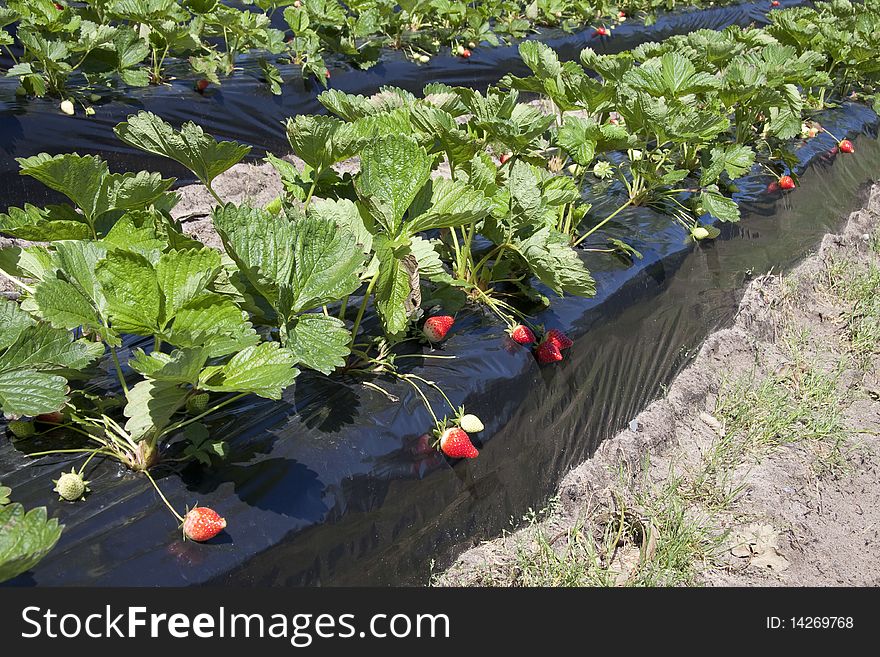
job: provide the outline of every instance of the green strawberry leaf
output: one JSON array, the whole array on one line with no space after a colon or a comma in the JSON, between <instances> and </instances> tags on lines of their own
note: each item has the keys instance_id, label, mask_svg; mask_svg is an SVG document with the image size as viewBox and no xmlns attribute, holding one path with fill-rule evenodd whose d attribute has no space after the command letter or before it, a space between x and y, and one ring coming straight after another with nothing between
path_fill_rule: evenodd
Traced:
<instances>
[{"instance_id":1,"label":"green strawberry leaf","mask_svg":"<svg viewBox=\"0 0 880 657\"><path fill-rule=\"evenodd\" d=\"M114 130L117 137L129 145L151 153L173 159L192 171L201 182L209 187L215 178L242 160L250 152L250 147L227 141L217 141L192 122L184 123L180 130L175 130L171 125L152 113L142 111L116 126Z\"/></svg>"},{"instance_id":2,"label":"green strawberry leaf","mask_svg":"<svg viewBox=\"0 0 880 657\"><path fill-rule=\"evenodd\" d=\"M194 386L197 384L200 374L208 359L210 353L204 348L196 347L189 349L176 349L170 354L155 351L149 354L140 349L135 350L129 362L130 367L144 376L150 379Z\"/></svg>"},{"instance_id":3,"label":"green strawberry leaf","mask_svg":"<svg viewBox=\"0 0 880 657\"><path fill-rule=\"evenodd\" d=\"M285 217L274 215L262 209L227 204L214 209L213 222L227 252L233 259L242 273L258 292L274 306L278 304L278 291L280 284L290 281L293 264L293 253L291 246L297 240L294 224Z\"/></svg>"},{"instance_id":4,"label":"green strawberry leaf","mask_svg":"<svg viewBox=\"0 0 880 657\"><path fill-rule=\"evenodd\" d=\"M420 279L425 279L436 282L450 283L454 280L444 266L443 263L432 242L419 236L411 237L411 250L417 261Z\"/></svg>"},{"instance_id":5,"label":"green strawberry leaf","mask_svg":"<svg viewBox=\"0 0 880 657\"><path fill-rule=\"evenodd\" d=\"M373 236L366 226L357 205L349 199L313 199L308 209L308 214L326 221L330 221L334 223L341 229L352 233L364 254L372 253Z\"/></svg>"},{"instance_id":6,"label":"green strawberry leaf","mask_svg":"<svg viewBox=\"0 0 880 657\"><path fill-rule=\"evenodd\" d=\"M124 213L112 226L102 240L104 247L135 251L152 261L158 257L157 253L164 250L170 244L157 233L157 214L152 211L139 211L135 210Z\"/></svg>"},{"instance_id":7,"label":"green strawberry leaf","mask_svg":"<svg viewBox=\"0 0 880 657\"><path fill-rule=\"evenodd\" d=\"M69 331L53 328L46 324L36 324L25 328L20 332L16 341L0 354L0 372L37 370L44 371L58 371L68 369L74 370L85 368L102 355L104 351L103 344L80 339L76 341Z\"/></svg>"},{"instance_id":8,"label":"green strawberry leaf","mask_svg":"<svg viewBox=\"0 0 880 657\"><path fill-rule=\"evenodd\" d=\"M110 338L100 315L93 305L93 301L76 286L64 280L55 278L50 278L40 282L36 287L33 299L39 310L40 315L54 327L68 329L76 329L80 327L99 332Z\"/></svg>"},{"instance_id":9,"label":"green strawberry leaf","mask_svg":"<svg viewBox=\"0 0 880 657\"><path fill-rule=\"evenodd\" d=\"M418 264L414 256L406 248L393 249L383 244L377 251L379 266L374 293L374 303L387 335L396 336L406 329L410 316L419 303L413 303L414 295L418 294Z\"/></svg>"},{"instance_id":10,"label":"green strawberry leaf","mask_svg":"<svg viewBox=\"0 0 880 657\"><path fill-rule=\"evenodd\" d=\"M162 305L162 299L155 269L145 257L134 252L117 250L107 253L106 257L97 264L97 277L101 284L107 303L107 312L111 321L111 327L117 331L145 335L152 335L160 331L159 321Z\"/></svg>"},{"instance_id":11,"label":"green strawberry leaf","mask_svg":"<svg viewBox=\"0 0 880 657\"><path fill-rule=\"evenodd\" d=\"M539 279L560 296L566 293L582 296L593 296L596 291L595 283L586 266L576 251L570 247L570 242L567 236L548 228L543 228L528 238L515 244L516 248Z\"/></svg>"},{"instance_id":12,"label":"green strawberry leaf","mask_svg":"<svg viewBox=\"0 0 880 657\"><path fill-rule=\"evenodd\" d=\"M0 300L0 350L5 349L16 342L21 333L27 328L35 324L33 318L21 309L18 304L12 300Z\"/></svg>"},{"instance_id":13,"label":"green strawberry leaf","mask_svg":"<svg viewBox=\"0 0 880 657\"><path fill-rule=\"evenodd\" d=\"M324 169L354 154L354 129L351 125L332 117L320 115L298 115L288 121L286 125L288 139L295 154L315 170Z\"/></svg>"},{"instance_id":14,"label":"green strawberry leaf","mask_svg":"<svg viewBox=\"0 0 880 657\"><path fill-rule=\"evenodd\" d=\"M233 356L225 365L205 368L200 379L199 389L226 392L252 393L270 399L280 399L282 391L292 384L299 372L295 366L296 358L293 352L274 343L269 342L246 348Z\"/></svg>"},{"instance_id":15,"label":"green strawberry leaf","mask_svg":"<svg viewBox=\"0 0 880 657\"><path fill-rule=\"evenodd\" d=\"M411 219L406 222L407 235L413 235L428 230L447 227L456 227L475 222L487 216L491 209L491 202L483 193L462 182L445 179L437 179L424 186L416 198L410 211Z\"/></svg>"},{"instance_id":16,"label":"green strawberry leaf","mask_svg":"<svg viewBox=\"0 0 880 657\"><path fill-rule=\"evenodd\" d=\"M287 335L285 344L296 356L299 363L311 369L319 371L327 375L331 374L336 368L344 366L350 351L351 333L342 321L337 318L319 313L310 313L296 316L287 325Z\"/></svg>"},{"instance_id":17,"label":"green strawberry leaf","mask_svg":"<svg viewBox=\"0 0 880 657\"><path fill-rule=\"evenodd\" d=\"M738 204L733 200L722 195L718 190L717 186L713 185L701 191L699 199L703 209L717 219L724 222L737 222L740 218L740 213Z\"/></svg>"},{"instance_id":18,"label":"green strawberry leaf","mask_svg":"<svg viewBox=\"0 0 880 657\"><path fill-rule=\"evenodd\" d=\"M212 358L229 354L259 342L259 337L250 322L246 320L242 311L230 297L212 293L205 293L193 299L182 306L176 311L171 327L166 329L162 334L163 339L173 345L184 348L195 349L204 346Z\"/></svg>"},{"instance_id":19,"label":"green strawberry leaf","mask_svg":"<svg viewBox=\"0 0 880 657\"><path fill-rule=\"evenodd\" d=\"M214 249L205 247L200 250L172 251L162 254L155 267L156 278L164 300L162 312L165 322L169 321L179 309L203 293L218 275L221 265L220 253Z\"/></svg>"},{"instance_id":20,"label":"green strawberry leaf","mask_svg":"<svg viewBox=\"0 0 880 657\"><path fill-rule=\"evenodd\" d=\"M23 208L9 207L6 214L0 212L0 233L21 239L36 241L72 240L87 239L92 237L92 230L82 215L78 214L71 205L52 205L40 208L27 203Z\"/></svg>"},{"instance_id":21,"label":"green strawberry leaf","mask_svg":"<svg viewBox=\"0 0 880 657\"><path fill-rule=\"evenodd\" d=\"M586 118L572 115L566 117L557 134L557 142L572 158L578 165L587 166L592 162L595 155L597 145L595 135L598 124Z\"/></svg>"},{"instance_id":22,"label":"green strawberry leaf","mask_svg":"<svg viewBox=\"0 0 880 657\"><path fill-rule=\"evenodd\" d=\"M0 582L11 579L31 569L51 551L61 536L63 525L59 525L57 518L49 519L45 507L36 508L26 512L20 503L0 505Z\"/></svg>"},{"instance_id":23,"label":"green strawberry leaf","mask_svg":"<svg viewBox=\"0 0 880 657\"><path fill-rule=\"evenodd\" d=\"M20 173L35 178L50 188L67 196L76 206L82 210L88 223L92 224L97 215L102 211L101 192L105 179L109 174L108 164L96 156L81 156L75 153L52 156L45 153L41 153L35 156L17 159L21 169Z\"/></svg>"},{"instance_id":24,"label":"green strawberry leaf","mask_svg":"<svg viewBox=\"0 0 880 657\"><path fill-rule=\"evenodd\" d=\"M294 264L290 277L289 290L284 303L288 316L340 299L356 291L360 284L360 274L363 269L364 255L355 235L332 222L309 216L295 224L296 237L292 245Z\"/></svg>"},{"instance_id":25,"label":"green strawberry leaf","mask_svg":"<svg viewBox=\"0 0 880 657\"><path fill-rule=\"evenodd\" d=\"M722 171L726 171L731 180L737 178L748 172L754 163L755 154L751 147L738 144L733 144L726 146L717 146L712 148L709 157L708 164L704 166L701 175L701 185L716 184Z\"/></svg>"},{"instance_id":26,"label":"green strawberry leaf","mask_svg":"<svg viewBox=\"0 0 880 657\"><path fill-rule=\"evenodd\" d=\"M124 409L124 413L128 420L125 426L126 430L136 442L164 429L169 423L173 415L185 402L188 392L175 381L147 379L139 382L128 390L126 397L128 402Z\"/></svg>"},{"instance_id":27,"label":"green strawberry leaf","mask_svg":"<svg viewBox=\"0 0 880 657\"><path fill-rule=\"evenodd\" d=\"M397 236L404 215L420 190L430 178L431 160L426 151L413 138L402 135L385 137L371 142L361 153L361 171L354 183L359 197L391 236Z\"/></svg>"},{"instance_id":28,"label":"green strawberry leaf","mask_svg":"<svg viewBox=\"0 0 880 657\"><path fill-rule=\"evenodd\" d=\"M62 407L66 401L67 387L67 381L63 377L43 372L25 370L4 372L0 373L0 409L9 414L32 416L56 411Z\"/></svg>"}]
</instances>

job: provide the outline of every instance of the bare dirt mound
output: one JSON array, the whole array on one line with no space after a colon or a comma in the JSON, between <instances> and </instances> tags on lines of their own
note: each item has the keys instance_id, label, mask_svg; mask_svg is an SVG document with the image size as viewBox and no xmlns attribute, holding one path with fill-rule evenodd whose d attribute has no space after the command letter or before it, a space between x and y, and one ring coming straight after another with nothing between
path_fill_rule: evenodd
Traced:
<instances>
[{"instance_id":1,"label":"bare dirt mound","mask_svg":"<svg viewBox=\"0 0 880 657\"><path fill-rule=\"evenodd\" d=\"M880 293L880 186L875 186L864 209L852 214L841 234L826 236L817 252L788 276L762 276L747 288L734 326L709 336L693 364L679 376L666 395L639 415L627 430L602 445L594 457L566 475L551 506L527 519L526 528L468 551L434 581L441 585L880 585Z\"/></svg>"}]
</instances>

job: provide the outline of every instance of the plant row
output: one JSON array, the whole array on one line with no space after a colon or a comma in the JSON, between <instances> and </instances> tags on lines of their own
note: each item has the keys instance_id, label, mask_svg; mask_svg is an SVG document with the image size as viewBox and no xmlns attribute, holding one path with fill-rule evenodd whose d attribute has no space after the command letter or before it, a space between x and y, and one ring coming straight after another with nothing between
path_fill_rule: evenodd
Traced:
<instances>
[{"instance_id":1,"label":"plant row","mask_svg":"<svg viewBox=\"0 0 880 657\"><path fill-rule=\"evenodd\" d=\"M411 386L433 418L422 443L455 459L477 456L469 435L483 431L482 421L455 405L434 382L399 364L406 359L454 358L437 349L465 306L485 310L506 324L513 351L530 347L540 365L560 361L572 342L563 332L534 323L533 314L563 295L592 296L597 289L585 261L587 251L614 252L626 261L640 256L625 240L604 238L602 229L613 221L625 227L628 206L651 206L682 226L691 240L712 238L716 221L737 221L740 209L730 196L738 176L767 172L769 194L795 187L792 146L823 131L812 115L843 100L872 100L878 73L875 62L861 54L880 45L880 1L871 0L857 7L841 1L779 12L767 29L701 31L605 57L584 49L580 63L561 63L549 47L523 42L520 51L533 76L507 79L485 93L431 83L421 97L390 87L369 98L327 90L319 98L332 115L294 116L285 126L297 163L270 155L285 192L263 208L223 201L214 180L244 158L249 147L214 139L190 122L178 128L145 111L116 126L115 135L128 145L175 161L192 171L215 199L212 220L224 250L212 249L186 233L171 212L178 199L172 180L150 172L112 172L100 157L69 154L20 158L21 171L67 198L63 203L7 209L0 217L0 233L31 242L0 250L0 274L17 284L20 297L0 303L0 404L19 447L33 457L60 452L82 456L86 462L58 479L56 489L65 501L86 495L85 469L94 458L112 458L148 477L156 463L196 461L208 466L227 455L228 446L208 429L210 416L249 394L278 400L304 368L329 376L356 377L365 386L392 399L387 381ZM200 507L196 520L168 505L191 538L204 537L223 523ZM584 200L589 189L620 201L614 211L599 213ZM826 38L827 26L847 30L848 46ZM852 154L853 144L841 134L834 149ZM543 96L541 102L521 102L520 90ZM356 160L356 172L339 173L337 164Z\"/></svg>"},{"instance_id":2,"label":"plant row","mask_svg":"<svg viewBox=\"0 0 880 657\"><path fill-rule=\"evenodd\" d=\"M382 48L400 49L415 61L425 63L442 47L449 46L465 59L477 45L491 46L525 37L540 27L582 29L584 25L597 24L597 36L610 34L610 25L636 15L651 23L656 10L675 8L675 0L589 0L483 0L468 3L443 0L410 0L406 2L366 0L344 3L334 0L246 0L237 7L215 0L91 0L76 2L46 0L8 0L0 11L0 43L14 63L5 74L21 79L20 94L64 96L84 104L99 100L88 98L105 85L145 86L167 82L175 72L195 76L200 91L234 72L239 54L256 53L262 76L273 93L280 94L284 81L277 65L288 62L299 66L304 77L313 76L325 85L330 74L324 57L332 53L359 67L368 68L378 62ZM286 29L272 28L275 12L282 14ZM187 71L168 64L185 63Z\"/></svg>"}]
</instances>

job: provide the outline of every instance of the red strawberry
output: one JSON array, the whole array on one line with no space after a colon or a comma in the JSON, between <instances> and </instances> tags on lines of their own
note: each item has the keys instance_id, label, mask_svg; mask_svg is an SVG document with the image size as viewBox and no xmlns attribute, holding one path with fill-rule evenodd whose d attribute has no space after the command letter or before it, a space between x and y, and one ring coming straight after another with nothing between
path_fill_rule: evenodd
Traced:
<instances>
[{"instance_id":1,"label":"red strawberry","mask_svg":"<svg viewBox=\"0 0 880 657\"><path fill-rule=\"evenodd\" d=\"M838 145L841 152L846 153L854 153L854 147L851 141L847 139L843 139Z\"/></svg>"},{"instance_id":2,"label":"red strawberry","mask_svg":"<svg viewBox=\"0 0 880 657\"><path fill-rule=\"evenodd\" d=\"M467 433L458 427L454 427L445 430L442 434L439 441L440 448L445 455L451 458L476 458L480 452L473 445Z\"/></svg>"},{"instance_id":3,"label":"red strawberry","mask_svg":"<svg viewBox=\"0 0 880 657\"><path fill-rule=\"evenodd\" d=\"M325 78L330 80L331 74L329 70L326 70L325 73Z\"/></svg>"},{"instance_id":4,"label":"red strawberry","mask_svg":"<svg viewBox=\"0 0 880 657\"><path fill-rule=\"evenodd\" d=\"M537 340L531 329L521 324L520 324L508 329L508 333L513 340L519 344L524 345L528 345L533 343Z\"/></svg>"},{"instance_id":5,"label":"red strawberry","mask_svg":"<svg viewBox=\"0 0 880 657\"><path fill-rule=\"evenodd\" d=\"M205 91L209 85L209 81L205 79L201 79L196 82L195 90L201 93Z\"/></svg>"},{"instance_id":6,"label":"red strawberry","mask_svg":"<svg viewBox=\"0 0 880 657\"><path fill-rule=\"evenodd\" d=\"M603 26L596 29L593 34L594 38L596 36L602 37L600 36L608 36L609 32L607 28Z\"/></svg>"},{"instance_id":7,"label":"red strawberry","mask_svg":"<svg viewBox=\"0 0 880 657\"><path fill-rule=\"evenodd\" d=\"M59 11L63 11L64 7L59 3L55 2L53 2L54 7Z\"/></svg>"},{"instance_id":8,"label":"red strawberry","mask_svg":"<svg viewBox=\"0 0 880 657\"><path fill-rule=\"evenodd\" d=\"M795 184L791 176L787 175L782 175L778 180L779 187L783 190L789 190L795 188Z\"/></svg>"},{"instance_id":9,"label":"red strawberry","mask_svg":"<svg viewBox=\"0 0 880 657\"><path fill-rule=\"evenodd\" d=\"M62 411L56 411L49 413L37 415L35 419L38 422L49 424L58 424L62 423L64 419Z\"/></svg>"},{"instance_id":10,"label":"red strawberry","mask_svg":"<svg viewBox=\"0 0 880 657\"><path fill-rule=\"evenodd\" d=\"M780 4L779 0L772 0L771 5L772 7L776 7L780 6Z\"/></svg>"},{"instance_id":11,"label":"red strawberry","mask_svg":"<svg viewBox=\"0 0 880 657\"><path fill-rule=\"evenodd\" d=\"M226 520L210 508L197 506L190 510L183 519L183 529L185 537L198 542L208 541L221 532L227 525Z\"/></svg>"},{"instance_id":12,"label":"red strawberry","mask_svg":"<svg viewBox=\"0 0 880 657\"><path fill-rule=\"evenodd\" d=\"M564 333L557 329L550 329L546 334L545 341L555 344L558 349L561 350L567 349L573 345L573 341Z\"/></svg>"},{"instance_id":13,"label":"red strawberry","mask_svg":"<svg viewBox=\"0 0 880 657\"><path fill-rule=\"evenodd\" d=\"M535 355L540 364L550 364L554 362L561 361L563 357L561 352L557 345L553 342L548 341L544 341L536 348Z\"/></svg>"},{"instance_id":14,"label":"red strawberry","mask_svg":"<svg viewBox=\"0 0 880 657\"><path fill-rule=\"evenodd\" d=\"M461 52L461 57L465 58L469 58L472 54L470 50L466 48Z\"/></svg>"},{"instance_id":15,"label":"red strawberry","mask_svg":"<svg viewBox=\"0 0 880 657\"><path fill-rule=\"evenodd\" d=\"M499 158L500 164L504 164L511 159L512 155L511 153L502 153Z\"/></svg>"},{"instance_id":16,"label":"red strawberry","mask_svg":"<svg viewBox=\"0 0 880 657\"><path fill-rule=\"evenodd\" d=\"M439 342L443 340L454 323L453 317L446 315L432 316L426 320L422 329L424 337L431 342Z\"/></svg>"},{"instance_id":17,"label":"red strawberry","mask_svg":"<svg viewBox=\"0 0 880 657\"><path fill-rule=\"evenodd\" d=\"M622 10L618 12L618 17L622 18L626 17L626 13Z\"/></svg>"},{"instance_id":18,"label":"red strawberry","mask_svg":"<svg viewBox=\"0 0 880 657\"><path fill-rule=\"evenodd\" d=\"M767 193L774 193L780 191L780 187L778 182L776 181L772 181L774 182L769 183L767 187Z\"/></svg>"}]
</instances>

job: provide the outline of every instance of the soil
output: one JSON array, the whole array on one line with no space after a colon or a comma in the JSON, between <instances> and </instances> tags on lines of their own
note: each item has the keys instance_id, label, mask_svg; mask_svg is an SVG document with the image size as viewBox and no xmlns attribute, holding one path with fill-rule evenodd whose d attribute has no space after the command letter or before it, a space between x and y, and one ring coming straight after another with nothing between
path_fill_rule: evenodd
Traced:
<instances>
[{"instance_id":1,"label":"soil","mask_svg":"<svg viewBox=\"0 0 880 657\"><path fill-rule=\"evenodd\" d=\"M851 367L846 356L846 321L854 309L824 284L836 263L848 262L859 268L880 264L876 243L880 218L880 186L875 186L864 208L852 214L840 234L825 236L818 251L786 276L767 275L754 280L745 292L734 325L709 336L693 363L675 381L666 395L639 414L626 430L602 444L593 457L567 474L548 513L517 531L466 551L451 567L435 578L438 585L520 585L523 554L535 551L541 536L561 537L574 530L597 536L622 499L636 500L647 488L655 489L673 478L705 469L706 459L726 436L724 423L715 416L724 386L737 379L758 383L800 367L791 354L791 336L808 336L799 348L808 365L835 376L845 440L832 451L824 440L800 440L798 436L773 436L773 449L745 456L732 470L728 487L736 497L716 518L712 528L719 545L712 558L693 564L697 575L685 583L715 586L774 585L795 586L880 585L880 351L874 342L865 367ZM621 574L616 584L628 583L626 544L620 543L607 567ZM711 512L709 500L690 500L686 514L694 525ZM635 551L635 563L639 561L639 546L628 546ZM647 513L640 522L651 522Z\"/></svg>"}]
</instances>

